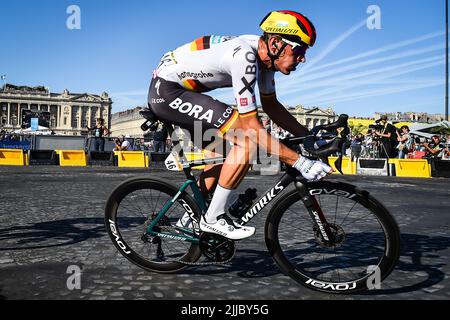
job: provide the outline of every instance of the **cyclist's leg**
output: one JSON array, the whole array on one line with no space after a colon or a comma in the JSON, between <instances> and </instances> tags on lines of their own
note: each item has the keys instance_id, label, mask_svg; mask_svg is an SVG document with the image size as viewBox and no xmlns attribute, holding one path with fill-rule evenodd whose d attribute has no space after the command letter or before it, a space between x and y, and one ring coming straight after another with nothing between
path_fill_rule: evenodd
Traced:
<instances>
[{"instance_id":1,"label":"cyclist's leg","mask_svg":"<svg viewBox=\"0 0 450 320\"><path fill-rule=\"evenodd\" d=\"M188 90L175 83L166 81L160 78L155 78L151 83L148 102L152 110L159 119L179 126L191 132L194 132L193 141L195 145L203 144L206 131L212 136L217 136L222 135L232 127L238 118L238 113L230 106L220 102L206 95L196 92ZM224 167L227 166L225 174L222 169L220 175L223 182L228 186L235 186L237 182L241 181L248 169L248 162L236 163L233 158L240 159L245 159L245 148L240 147L233 147L234 151L227 157ZM250 236L254 234L254 228L237 226L227 218L224 217L216 221L213 227L205 228L210 224L205 222L203 218L200 224L201 230L221 234L233 239L241 239ZM227 198L232 190L222 187L219 182L210 205L211 210L215 213L225 207ZM199 141L198 134L201 133L201 141ZM222 215L225 211L226 210L222 210Z\"/></svg>"},{"instance_id":2,"label":"cyclist's leg","mask_svg":"<svg viewBox=\"0 0 450 320\"><path fill-rule=\"evenodd\" d=\"M237 188L249 170L251 159L255 154L256 144L254 143L244 135L229 134L225 133L224 138L232 143L233 146L227 156L221 170L218 182L219 190L218 194L215 193L205 218L207 222L214 222L220 216L226 212L225 206L227 201L227 198L232 191ZM231 129L240 129L240 120L235 121Z\"/></svg>"},{"instance_id":3,"label":"cyclist's leg","mask_svg":"<svg viewBox=\"0 0 450 320\"><path fill-rule=\"evenodd\" d=\"M207 198L209 194L213 193L219 181L219 179L224 163L207 165L200 175L199 178L199 186L202 193ZM221 158L231 155L228 161L228 165L231 161L231 159L237 159L239 156L239 148L243 146L231 147L231 150L227 150L227 146L226 144L231 142L231 145L234 145L234 139L223 139L219 138L204 149L205 158ZM250 167L247 160L245 163L242 163L243 167L239 165L237 170L242 173L237 173L238 179L233 181L231 190L238 187L248 171ZM234 172L234 169L228 169L227 172ZM219 145L220 145L220 148L214 148ZM249 150L246 153L248 158Z\"/></svg>"},{"instance_id":4,"label":"cyclist's leg","mask_svg":"<svg viewBox=\"0 0 450 320\"><path fill-rule=\"evenodd\" d=\"M159 119L167 121L182 128L187 130L191 135L194 145L206 151L204 155L208 158L223 157L226 151L225 141L217 135L219 129L225 127L229 127L237 117L237 112L233 108L210 97L201 93L188 90L175 83L156 78L152 81L149 92L148 102L152 110ZM208 165L200 176L199 183L202 193L206 197L216 187L222 164ZM198 134L197 129L201 129L201 142L197 136ZM209 140L214 137L213 143Z\"/></svg>"},{"instance_id":5,"label":"cyclist's leg","mask_svg":"<svg viewBox=\"0 0 450 320\"><path fill-rule=\"evenodd\" d=\"M198 180L198 185L205 199L209 197L209 195L213 193L217 185L221 170L222 170L223 163L216 164L206 165L204 169L200 174ZM203 148L205 159L213 158L223 158L226 154L226 141L221 138L217 137L214 141Z\"/></svg>"},{"instance_id":6,"label":"cyclist's leg","mask_svg":"<svg viewBox=\"0 0 450 320\"><path fill-rule=\"evenodd\" d=\"M252 236L255 232L255 227L244 227L236 225L226 214L226 208L227 200L233 190L237 188L248 171L251 158L256 148L252 146L253 142L249 139L243 138L239 139L235 137L225 135L225 139L229 139L234 144L223 165L220 174L218 184L215 191L207 212L200 222L200 229L205 232L210 232L218 234L234 240L243 239Z\"/></svg>"}]
</instances>

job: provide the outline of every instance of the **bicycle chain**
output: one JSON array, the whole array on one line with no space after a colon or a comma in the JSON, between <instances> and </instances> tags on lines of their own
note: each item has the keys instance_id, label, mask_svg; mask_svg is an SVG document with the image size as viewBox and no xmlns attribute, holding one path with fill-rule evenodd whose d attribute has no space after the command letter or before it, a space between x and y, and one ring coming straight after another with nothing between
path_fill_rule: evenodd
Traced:
<instances>
[{"instance_id":1,"label":"bicycle chain","mask_svg":"<svg viewBox=\"0 0 450 320\"><path fill-rule=\"evenodd\" d=\"M177 262L187 265L194 266L208 266L219 265L223 265L227 264L233 259L236 252L236 248L234 248L233 255L228 260L220 262L213 261L205 262L190 262L178 260Z\"/></svg>"},{"instance_id":2,"label":"bicycle chain","mask_svg":"<svg viewBox=\"0 0 450 320\"><path fill-rule=\"evenodd\" d=\"M224 265L228 263L234 258L236 251L236 247L234 247L233 253L231 257L227 260L220 262L213 261L205 262L190 262L179 260L167 260L167 262L172 262L181 263L186 265L195 266L205 266L220 265ZM171 226L160 226L161 229L171 229Z\"/></svg>"}]
</instances>

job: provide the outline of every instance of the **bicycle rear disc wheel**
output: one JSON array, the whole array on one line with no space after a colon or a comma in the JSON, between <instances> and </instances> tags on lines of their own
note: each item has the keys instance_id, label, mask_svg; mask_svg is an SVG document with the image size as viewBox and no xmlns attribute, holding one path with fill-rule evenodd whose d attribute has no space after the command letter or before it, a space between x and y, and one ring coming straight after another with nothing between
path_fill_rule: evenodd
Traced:
<instances>
[{"instance_id":1,"label":"bicycle rear disc wheel","mask_svg":"<svg viewBox=\"0 0 450 320\"><path fill-rule=\"evenodd\" d=\"M188 267L188 263L192 263L198 260L201 254L198 244L192 242L179 240L183 237L198 238L198 230L194 231L195 227L181 228L175 226L186 213L195 217L198 222L201 211L191 196L185 192L181 193L177 199L156 226L156 230L170 236L161 237L149 235L146 231L148 225L153 221L164 206L171 201L179 191L176 187L162 180L153 178L135 178L126 181L117 187L110 196L105 207L105 222L106 228L115 246L123 256L136 265L146 270L162 273L174 273Z\"/></svg>"},{"instance_id":2,"label":"bicycle rear disc wheel","mask_svg":"<svg viewBox=\"0 0 450 320\"><path fill-rule=\"evenodd\" d=\"M294 190L286 194L273 206L266 223L266 243L273 258L282 271L300 284L312 289L329 293L349 293L361 290L376 288L380 282L388 276L395 266L398 260L400 251L400 233L396 222L385 207L365 191L360 190L350 184L322 181L308 184L308 192L315 197L321 208L334 237L333 242L326 242L322 239L321 234L304 205L298 192Z\"/></svg>"}]
</instances>

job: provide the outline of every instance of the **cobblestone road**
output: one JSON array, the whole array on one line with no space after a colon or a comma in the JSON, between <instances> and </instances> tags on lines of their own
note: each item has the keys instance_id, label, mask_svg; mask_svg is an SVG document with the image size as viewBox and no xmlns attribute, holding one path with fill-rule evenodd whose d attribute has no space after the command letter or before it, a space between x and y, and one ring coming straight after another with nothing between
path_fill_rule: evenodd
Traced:
<instances>
[{"instance_id":1,"label":"cobblestone road","mask_svg":"<svg viewBox=\"0 0 450 320\"><path fill-rule=\"evenodd\" d=\"M235 258L229 266L192 267L179 274L167 275L146 272L131 264L116 251L104 228L103 213L106 199L115 186L127 178L150 173L146 170L110 168L12 167L0 167L0 299L262 299L334 299L450 299L449 267L450 245L450 179L404 179L388 177L332 177L331 180L339 180L355 184L369 191L387 207L396 218L402 233L402 252L399 264L380 289L358 295L344 296L330 295L312 291L300 286L288 277L281 274L266 250L263 236L265 213L259 214L251 224L257 227L257 233L253 238L242 241L238 244ZM254 185L261 195L280 176L261 176L251 173L244 181L241 189ZM78 291L67 289L68 269L72 264L82 268L81 287ZM153 169L152 174L168 179L175 183L183 182L183 175L170 173L159 169Z\"/></svg>"}]
</instances>

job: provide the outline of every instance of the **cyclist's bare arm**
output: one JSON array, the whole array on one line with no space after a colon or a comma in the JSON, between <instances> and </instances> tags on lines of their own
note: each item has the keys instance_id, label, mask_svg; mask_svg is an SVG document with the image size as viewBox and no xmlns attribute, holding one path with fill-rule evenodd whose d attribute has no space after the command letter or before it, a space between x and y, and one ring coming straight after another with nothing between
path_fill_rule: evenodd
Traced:
<instances>
[{"instance_id":1,"label":"cyclist's bare arm","mask_svg":"<svg viewBox=\"0 0 450 320\"><path fill-rule=\"evenodd\" d=\"M308 129L301 125L283 105L277 100L276 93L268 95L262 94L260 96L263 110L269 117L272 120L279 126L285 130L289 132L295 136L306 136L308 133Z\"/></svg>"}]
</instances>

